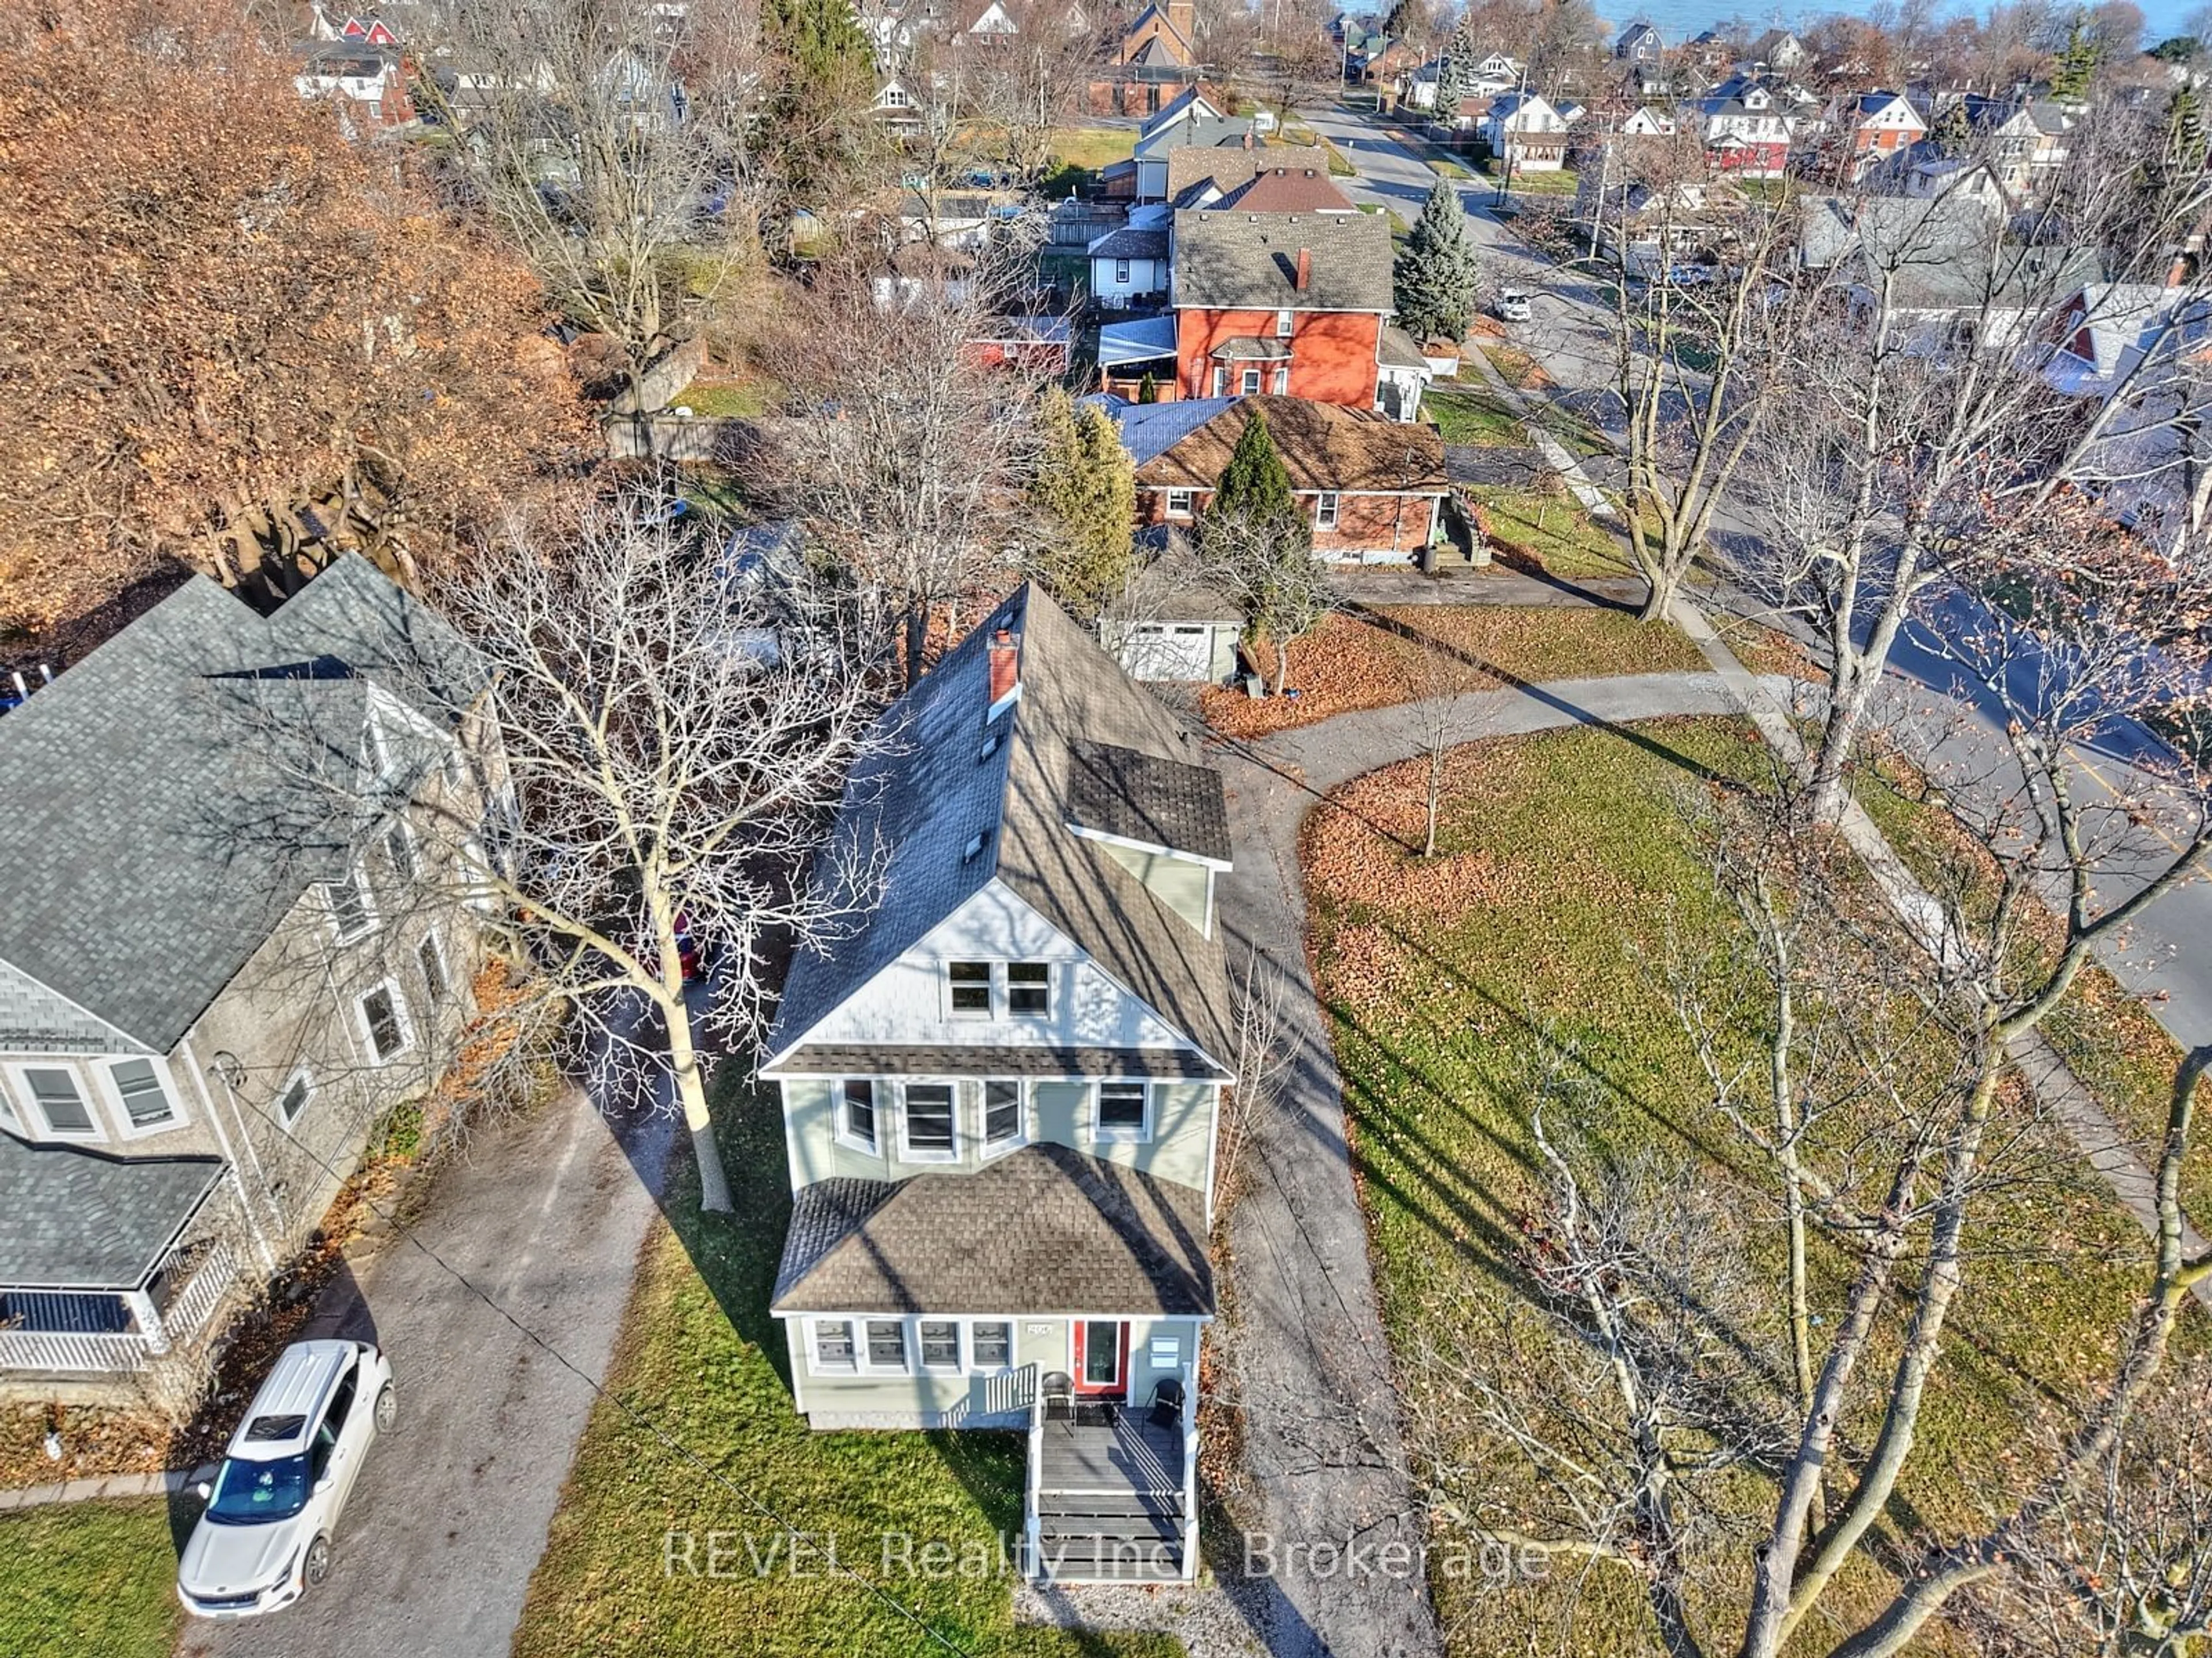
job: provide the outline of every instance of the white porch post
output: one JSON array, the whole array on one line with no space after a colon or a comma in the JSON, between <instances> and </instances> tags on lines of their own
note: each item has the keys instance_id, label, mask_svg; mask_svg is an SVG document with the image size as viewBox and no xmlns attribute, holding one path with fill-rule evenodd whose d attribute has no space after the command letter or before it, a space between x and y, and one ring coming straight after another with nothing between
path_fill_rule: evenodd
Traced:
<instances>
[{"instance_id":1,"label":"white porch post","mask_svg":"<svg viewBox=\"0 0 2212 1658\"><path fill-rule=\"evenodd\" d=\"M125 1299L132 1309L141 1333L144 1338L149 1355L161 1357L169 1350L169 1343L159 1314L149 1294L142 1289L125 1292Z\"/></svg>"}]
</instances>

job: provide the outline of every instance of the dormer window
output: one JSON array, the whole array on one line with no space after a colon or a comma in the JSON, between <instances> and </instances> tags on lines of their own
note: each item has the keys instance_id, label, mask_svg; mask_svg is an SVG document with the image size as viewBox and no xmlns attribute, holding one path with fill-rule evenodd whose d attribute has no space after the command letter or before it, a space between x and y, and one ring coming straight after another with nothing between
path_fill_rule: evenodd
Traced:
<instances>
[{"instance_id":1,"label":"dormer window","mask_svg":"<svg viewBox=\"0 0 2212 1658\"><path fill-rule=\"evenodd\" d=\"M989 1017L993 1011L991 963L981 962L955 962L947 963L950 1012L956 1017Z\"/></svg>"},{"instance_id":2,"label":"dormer window","mask_svg":"<svg viewBox=\"0 0 2212 1658\"><path fill-rule=\"evenodd\" d=\"M969 837L963 852L963 862L971 862L981 854L988 842L988 836L987 832L979 831Z\"/></svg>"}]
</instances>

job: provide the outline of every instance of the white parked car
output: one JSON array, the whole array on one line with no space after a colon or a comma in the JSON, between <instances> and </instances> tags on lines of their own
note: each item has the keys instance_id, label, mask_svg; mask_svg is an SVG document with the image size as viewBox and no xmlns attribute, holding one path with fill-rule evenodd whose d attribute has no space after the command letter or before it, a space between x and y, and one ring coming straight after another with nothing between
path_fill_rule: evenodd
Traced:
<instances>
[{"instance_id":1,"label":"white parked car","mask_svg":"<svg viewBox=\"0 0 2212 1658\"><path fill-rule=\"evenodd\" d=\"M1526 321L1530 319L1530 294L1524 290L1509 288L1501 291L1497 313L1502 320L1510 322Z\"/></svg>"},{"instance_id":2,"label":"white parked car","mask_svg":"<svg viewBox=\"0 0 2212 1658\"><path fill-rule=\"evenodd\" d=\"M372 1440L392 1429L395 1413L392 1366L379 1347L361 1341L327 1339L298 1343L283 1351L233 1436L216 1479L199 1489L208 1503L183 1552L177 1577L179 1598L189 1613L210 1619L237 1619L270 1612L289 1605L327 1576L332 1559L332 1533Z\"/></svg>"}]
</instances>

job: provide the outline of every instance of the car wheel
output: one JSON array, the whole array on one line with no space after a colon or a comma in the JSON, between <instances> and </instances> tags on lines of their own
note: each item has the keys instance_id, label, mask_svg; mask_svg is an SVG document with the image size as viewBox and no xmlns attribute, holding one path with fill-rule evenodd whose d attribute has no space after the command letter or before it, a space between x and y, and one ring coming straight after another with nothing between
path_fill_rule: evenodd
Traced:
<instances>
[{"instance_id":1,"label":"car wheel","mask_svg":"<svg viewBox=\"0 0 2212 1658\"><path fill-rule=\"evenodd\" d=\"M392 1385L386 1383L380 1391L374 1404L374 1421L376 1432L380 1435L390 1433L396 1421L396 1396Z\"/></svg>"},{"instance_id":2,"label":"car wheel","mask_svg":"<svg viewBox=\"0 0 2212 1658\"><path fill-rule=\"evenodd\" d=\"M303 1566L303 1581L305 1587L311 1588L318 1587L328 1577L333 1558L332 1546L327 1535L318 1535L308 1546Z\"/></svg>"}]
</instances>

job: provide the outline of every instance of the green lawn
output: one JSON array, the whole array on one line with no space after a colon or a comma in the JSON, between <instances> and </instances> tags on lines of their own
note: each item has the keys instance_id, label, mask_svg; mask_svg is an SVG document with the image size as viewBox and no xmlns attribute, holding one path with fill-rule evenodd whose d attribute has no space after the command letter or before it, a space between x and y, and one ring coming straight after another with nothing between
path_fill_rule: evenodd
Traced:
<instances>
[{"instance_id":1,"label":"green lawn","mask_svg":"<svg viewBox=\"0 0 2212 1658\"><path fill-rule=\"evenodd\" d=\"M174 1594L177 1558L165 1498L58 1504L0 1517L0 1651L13 1658L167 1658L182 1615Z\"/></svg>"},{"instance_id":2,"label":"green lawn","mask_svg":"<svg viewBox=\"0 0 2212 1658\"><path fill-rule=\"evenodd\" d=\"M953 1561L995 1559L998 1537L1017 1538L1022 1527L1025 1443L1018 1434L811 1433L793 1411L781 1331L766 1312L790 1206L781 1117L726 1064L715 1085L720 1139L737 1198L735 1217L702 1218L695 1209L696 1171L686 1157L672 1182L673 1228L655 1224L608 1380L614 1394L709 1466L702 1470L602 1400L588 1424L513 1646L514 1658L615 1658L738 1653L754 1658L942 1654L944 1646L853 1581L823 1569L818 1552L793 1557L780 1527L738 1494L748 1492L799 1532L836 1537L837 1558L965 1651L1046 1658L1175 1658L1182 1645L1166 1637L1103 1637L1012 1626L1009 1580L1000 1576L885 1571L884 1534L912 1536L917 1566L930 1542L950 1545ZM699 1575L666 1568L670 1533L691 1536ZM708 1575L710 1543L720 1571Z\"/></svg>"},{"instance_id":3,"label":"green lawn","mask_svg":"<svg viewBox=\"0 0 2212 1658\"><path fill-rule=\"evenodd\" d=\"M1503 404L1495 394L1479 386L1464 389L1434 387L1423 398L1422 410L1435 422L1446 444L1491 446L1522 446L1528 442L1520 416Z\"/></svg>"},{"instance_id":4,"label":"green lawn","mask_svg":"<svg viewBox=\"0 0 2212 1658\"><path fill-rule=\"evenodd\" d=\"M1510 194L1574 196L1578 189L1578 174L1569 169L1528 171L1516 168L1510 181ZM1494 184L1500 181L1502 170L1495 160L1486 165L1483 176Z\"/></svg>"},{"instance_id":5,"label":"green lawn","mask_svg":"<svg viewBox=\"0 0 2212 1658\"><path fill-rule=\"evenodd\" d=\"M1547 1048L1571 1048L1572 1092L1548 1114L1551 1130L1607 1165L1650 1153L1737 1194L1749 1252L1762 1272L1779 1261L1774 1210L1716 1111L1666 989L1665 963L1715 943L1731 926L1674 802L1698 799L1723 779L1757 780L1765 762L1747 728L1728 720L1656 721L1626 731L1587 728L1471 745L1451 756L1438 859L1419 859L1422 762L1370 775L1307 821L1304 856L1321 994L1330 1016L1371 1230L1387 1331L1401 1362L1410 1366L1426 1342L1528 1306L1523 1262L1531 1198L1543 1175L1528 1118ZM1991 1194L1974 1230L1968 1293L1957 1308L1895 1511L1939 1529L1973 1523L1996 1469L2012 1466L2018 1419L2104 1375L2146 1257L2144 1241L2081 1162L2026 1130L2027 1143L2053 1158L2042 1181ZM1447 1581L1433 1582L1459 1654L1519 1652L1531 1618L1555 1613L1562 1586L1494 1592ZM1463 1413L1434 1418L1457 1467L1481 1470L1486 1510L1514 1518L1539 1504L1522 1458ZM1656 1650L1639 1591L1620 1573L1590 1576L1574 1640L1578 1652ZM1838 1610L1867 1606L1886 1590L1878 1569L1863 1558L1838 1583ZM1824 1248L1815 1263L1820 1304L1832 1313L1848 1263ZM1772 1500L1769 1487L1750 1476L1721 1500L1754 1520ZM1524 1323L1519 1374L1546 1375L1546 1336ZM1846 1424L1845 1443L1864 1448L1874 1424L1863 1407ZM1868 1371L1887 1375L1898 1330L1891 1324ZM2183 1346L2201 1351L2205 1330L2192 1315ZM1724 1059L1753 1061L1750 1042L1741 1039Z\"/></svg>"},{"instance_id":6,"label":"green lawn","mask_svg":"<svg viewBox=\"0 0 2212 1658\"><path fill-rule=\"evenodd\" d=\"M1469 485L1465 491L1478 505L1486 533L1494 547L1512 560L1538 566L1548 574L1571 579L1631 575L1635 573L1617 535L1598 524L1564 486L1557 493L1501 486Z\"/></svg>"},{"instance_id":7,"label":"green lawn","mask_svg":"<svg viewBox=\"0 0 2212 1658\"><path fill-rule=\"evenodd\" d=\"M696 416L758 419L785 394L783 386L773 377L757 372L695 381L672 399L671 406L688 406Z\"/></svg>"}]
</instances>

